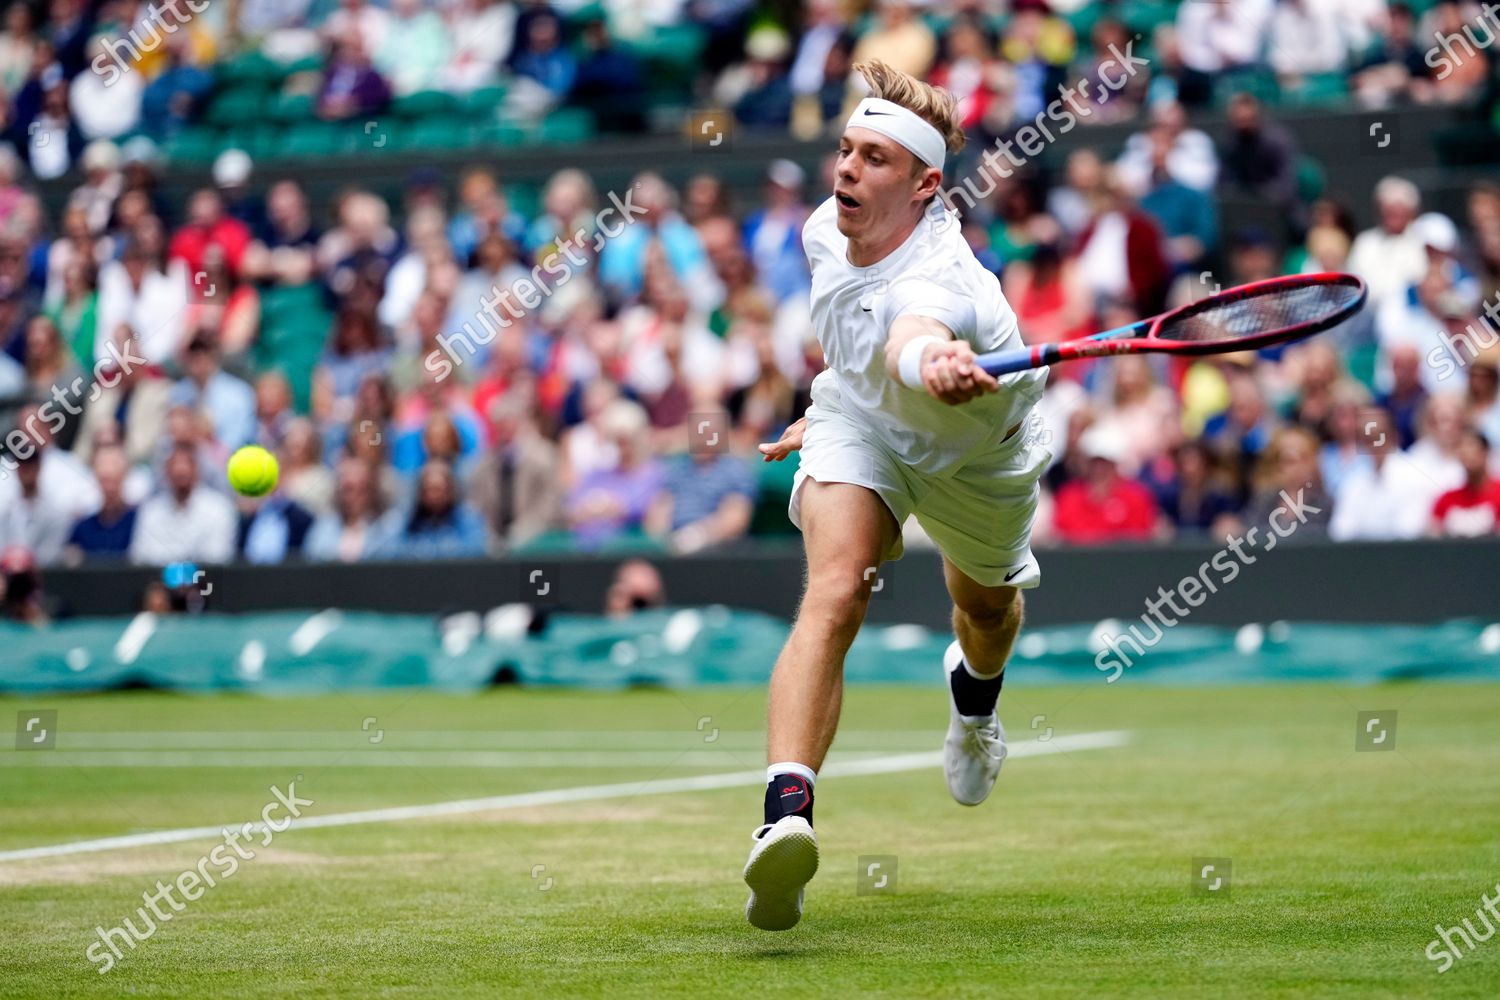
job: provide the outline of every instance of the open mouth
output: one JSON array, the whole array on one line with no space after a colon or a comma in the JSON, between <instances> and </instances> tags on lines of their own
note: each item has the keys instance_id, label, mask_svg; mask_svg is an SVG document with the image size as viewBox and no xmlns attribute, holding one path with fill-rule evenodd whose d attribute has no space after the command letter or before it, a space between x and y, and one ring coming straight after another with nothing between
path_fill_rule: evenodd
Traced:
<instances>
[{"instance_id":1,"label":"open mouth","mask_svg":"<svg viewBox=\"0 0 1500 1000\"><path fill-rule=\"evenodd\" d=\"M840 192L836 192L835 196L839 204L846 209L856 209L860 206L860 202L845 193Z\"/></svg>"}]
</instances>

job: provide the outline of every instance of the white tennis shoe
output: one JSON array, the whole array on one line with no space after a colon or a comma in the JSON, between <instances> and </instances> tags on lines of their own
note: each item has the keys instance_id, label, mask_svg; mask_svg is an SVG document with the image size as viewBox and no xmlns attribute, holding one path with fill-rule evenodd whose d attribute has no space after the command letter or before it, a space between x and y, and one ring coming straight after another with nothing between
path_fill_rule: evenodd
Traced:
<instances>
[{"instance_id":1,"label":"white tennis shoe","mask_svg":"<svg viewBox=\"0 0 1500 1000\"><path fill-rule=\"evenodd\" d=\"M752 891L745 907L748 921L759 929L773 931L790 929L801 919L804 888L816 872L819 858L816 837L811 825L800 816L786 816L774 824L759 827L753 835L755 842L744 869L744 879Z\"/></svg>"},{"instance_id":2,"label":"white tennis shoe","mask_svg":"<svg viewBox=\"0 0 1500 1000\"><path fill-rule=\"evenodd\" d=\"M949 694L950 708L950 722L944 744L944 771L950 793L959 804L971 806L978 805L986 799L996 782L1007 753L1004 730L996 713L981 717L968 717L960 715L953 699L950 674L957 669L962 669L962 649L956 640L948 648L944 656L944 682Z\"/></svg>"}]
</instances>

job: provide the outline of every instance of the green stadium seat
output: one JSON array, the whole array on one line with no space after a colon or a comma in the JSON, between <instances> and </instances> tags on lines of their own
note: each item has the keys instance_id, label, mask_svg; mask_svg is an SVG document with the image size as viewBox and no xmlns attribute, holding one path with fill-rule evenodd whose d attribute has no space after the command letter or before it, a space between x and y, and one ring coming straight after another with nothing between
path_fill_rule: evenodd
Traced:
<instances>
[{"instance_id":1,"label":"green stadium seat","mask_svg":"<svg viewBox=\"0 0 1500 1000\"><path fill-rule=\"evenodd\" d=\"M576 547L571 532L561 529L553 529L541 533L528 541L511 549L512 554L543 554L575 551Z\"/></svg>"},{"instance_id":2,"label":"green stadium seat","mask_svg":"<svg viewBox=\"0 0 1500 1000\"><path fill-rule=\"evenodd\" d=\"M677 24L658 28L647 37L630 42L627 47L646 64L649 87L653 95L668 95L687 92L696 73L701 54L706 44L706 30L696 24Z\"/></svg>"},{"instance_id":3,"label":"green stadium seat","mask_svg":"<svg viewBox=\"0 0 1500 1000\"><path fill-rule=\"evenodd\" d=\"M541 123L537 135L538 140L543 143L558 144L573 144L583 142L593 138L596 132L593 116L586 110L578 108L559 108L550 113Z\"/></svg>"},{"instance_id":4,"label":"green stadium seat","mask_svg":"<svg viewBox=\"0 0 1500 1000\"><path fill-rule=\"evenodd\" d=\"M1161 25L1171 23L1176 20L1178 3L1167 0L1128 0L1120 6L1116 17L1132 31L1148 37Z\"/></svg>"},{"instance_id":5,"label":"green stadium seat","mask_svg":"<svg viewBox=\"0 0 1500 1000\"><path fill-rule=\"evenodd\" d=\"M798 530L790 521L787 510L799 461L795 459L776 463L757 463L758 494L752 513L749 533L755 536L785 536L798 534Z\"/></svg>"},{"instance_id":6,"label":"green stadium seat","mask_svg":"<svg viewBox=\"0 0 1500 1000\"><path fill-rule=\"evenodd\" d=\"M1086 41L1098 20L1104 16L1106 12L1100 9L1100 4L1086 3L1074 11L1060 15L1073 29L1077 38ZM985 24L998 36L1003 30L1009 18L1001 16L986 19Z\"/></svg>"},{"instance_id":7,"label":"green stadium seat","mask_svg":"<svg viewBox=\"0 0 1500 1000\"><path fill-rule=\"evenodd\" d=\"M527 144L529 138L527 130L515 122L501 121L476 128L476 144L482 146L493 146L505 148L513 148Z\"/></svg>"},{"instance_id":8,"label":"green stadium seat","mask_svg":"<svg viewBox=\"0 0 1500 1000\"><path fill-rule=\"evenodd\" d=\"M503 189L508 204L511 210L528 219L537 217L542 211L541 193L537 186L532 184L506 184Z\"/></svg>"},{"instance_id":9,"label":"green stadium seat","mask_svg":"<svg viewBox=\"0 0 1500 1000\"><path fill-rule=\"evenodd\" d=\"M321 54L312 54L285 64L281 67L284 77L289 77L296 74L305 73L319 73L323 70L325 61Z\"/></svg>"},{"instance_id":10,"label":"green stadium seat","mask_svg":"<svg viewBox=\"0 0 1500 1000\"><path fill-rule=\"evenodd\" d=\"M250 121L228 129L219 135L219 140L223 148L237 148L246 151L254 159L265 159L277 157L282 147L282 130L274 125L260 121Z\"/></svg>"},{"instance_id":11,"label":"green stadium seat","mask_svg":"<svg viewBox=\"0 0 1500 1000\"><path fill-rule=\"evenodd\" d=\"M256 370L281 370L291 383L296 407L301 412L306 412L310 399L313 372L324 350L333 320L325 307L321 290L317 284L266 289L261 296L261 329L255 349Z\"/></svg>"},{"instance_id":12,"label":"green stadium seat","mask_svg":"<svg viewBox=\"0 0 1500 1000\"><path fill-rule=\"evenodd\" d=\"M464 114L477 123L487 122L495 119L499 108L507 93L507 89L503 84L478 88L458 98L459 105Z\"/></svg>"},{"instance_id":13,"label":"green stadium seat","mask_svg":"<svg viewBox=\"0 0 1500 1000\"><path fill-rule=\"evenodd\" d=\"M1297 165L1297 183L1299 199L1306 203L1310 203L1321 197L1326 188L1327 174L1322 164L1315 158L1305 155L1299 158Z\"/></svg>"},{"instance_id":14,"label":"green stadium seat","mask_svg":"<svg viewBox=\"0 0 1500 1000\"><path fill-rule=\"evenodd\" d=\"M285 156L327 156L343 151L345 144L339 133L339 127L332 123L317 121L309 121L291 125L287 129L283 140L282 151Z\"/></svg>"},{"instance_id":15,"label":"green stadium seat","mask_svg":"<svg viewBox=\"0 0 1500 1000\"><path fill-rule=\"evenodd\" d=\"M408 119L418 119L433 115L443 115L457 110L459 104L451 94L440 91L422 91L395 98L392 103L391 110L397 116Z\"/></svg>"},{"instance_id":16,"label":"green stadium seat","mask_svg":"<svg viewBox=\"0 0 1500 1000\"><path fill-rule=\"evenodd\" d=\"M941 38L945 36L949 28L956 19L955 15L944 11L936 11L928 10L920 13L920 19L936 37Z\"/></svg>"},{"instance_id":17,"label":"green stadium seat","mask_svg":"<svg viewBox=\"0 0 1500 1000\"><path fill-rule=\"evenodd\" d=\"M1352 347L1345 360L1349 374L1373 393L1378 391L1375 381L1379 349L1376 344L1363 344Z\"/></svg>"},{"instance_id":18,"label":"green stadium seat","mask_svg":"<svg viewBox=\"0 0 1500 1000\"><path fill-rule=\"evenodd\" d=\"M608 12L603 3L598 0L590 0L570 12L558 11L575 35L588 22L602 19L608 21Z\"/></svg>"},{"instance_id":19,"label":"green stadium seat","mask_svg":"<svg viewBox=\"0 0 1500 1000\"><path fill-rule=\"evenodd\" d=\"M209 123L222 126L236 125L260 117L267 102L266 91L258 85L238 85L233 87L221 89L212 100L204 117Z\"/></svg>"},{"instance_id":20,"label":"green stadium seat","mask_svg":"<svg viewBox=\"0 0 1500 1000\"><path fill-rule=\"evenodd\" d=\"M261 311L264 319L274 322L282 322L289 318L312 311L323 311L323 297L320 287L313 283L295 286L276 286L266 290L261 296Z\"/></svg>"},{"instance_id":21,"label":"green stadium seat","mask_svg":"<svg viewBox=\"0 0 1500 1000\"><path fill-rule=\"evenodd\" d=\"M286 73L286 68L258 51L253 50L238 55L215 66L216 77L223 85L241 85L252 86L264 90L276 87Z\"/></svg>"},{"instance_id":22,"label":"green stadium seat","mask_svg":"<svg viewBox=\"0 0 1500 1000\"><path fill-rule=\"evenodd\" d=\"M1346 77L1338 72L1331 74L1317 74L1305 77L1297 87L1283 88L1282 98L1285 103L1293 105L1310 106L1344 104L1349 97Z\"/></svg>"},{"instance_id":23,"label":"green stadium seat","mask_svg":"<svg viewBox=\"0 0 1500 1000\"><path fill-rule=\"evenodd\" d=\"M186 129L165 143L164 151L169 160L186 163L203 163L211 161L217 154L220 148L220 137L214 129L203 126L194 126Z\"/></svg>"},{"instance_id":24,"label":"green stadium seat","mask_svg":"<svg viewBox=\"0 0 1500 1000\"><path fill-rule=\"evenodd\" d=\"M661 553L667 551L662 542L653 538L638 528L631 528L590 551L598 553L641 554ZM576 552L580 551L577 540L570 531L555 529L542 533L512 551L516 554L533 555Z\"/></svg>"},{"instance_id":25,"label":"green stadium seat","mask_svg":"<svg viewBox=\"0 0 1500 1000\"><path fill-rule=\"evenodd\" d=\"M466 149L474 144L474 128L466 119L447 116L442 116L409 121L391 123L388 133L390 145L395 148L406 149Z\"/></svg>"},{"instance_id":26,"label":"green stadium seat","mask_svg":"<svg viewBox=\"0 0 1500 1000\"><path fill-rule=\"evenodd\" d=\"M316 100L315 95L308 93L281 93L270 100L266 112L267 117L284 123L295 123L313 119Z\"/></svg>"},{"instance_id":27,"label":"green stadium seat","mask_svg":"<svg viewBox=\"0 0 1500 1000\"><path fill-rule=\"evenodd\" d=\"M1274 73L1263 69L1253 68L1232 71L1221 75L1215 82L1215 101L1221 107L1225 106L1233 95L1240 92L1246 92L1258 98L1266 104L1275 104L1280 102L1280 92L1279 85Z\"/></svg>"}]
</instances>

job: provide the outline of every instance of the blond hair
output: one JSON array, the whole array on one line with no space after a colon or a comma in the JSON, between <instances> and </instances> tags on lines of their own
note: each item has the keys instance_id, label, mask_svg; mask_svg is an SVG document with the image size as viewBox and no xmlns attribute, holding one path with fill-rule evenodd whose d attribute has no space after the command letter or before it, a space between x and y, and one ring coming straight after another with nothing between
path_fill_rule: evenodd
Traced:
<instances>
[{"instance_id":1,"label":"blond hair","mask_svg":"<svg viewBox=\"0 0 1500 1000\"><path fill-rule=\"evenodd\" d=\"M870 96L890 101L911 111L936 128L943 137L947 152L951 155L959 153L966 145L966 137L958 121L956 98L946 90L923 82L879 60L868 60L854 65L853 70L863 76L870 89ZM919 160L918 168L926 168Z\"/></svg>"}]
</instances>

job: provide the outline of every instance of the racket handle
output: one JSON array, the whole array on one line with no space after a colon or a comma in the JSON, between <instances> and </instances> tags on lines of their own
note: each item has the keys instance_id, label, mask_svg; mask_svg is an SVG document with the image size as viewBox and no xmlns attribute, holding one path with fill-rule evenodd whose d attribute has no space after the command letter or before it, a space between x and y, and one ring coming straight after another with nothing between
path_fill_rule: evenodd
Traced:
<instances>
[{"instance_id":1,"label":"racket handle","mask_svg":"<svg viewBox=\"0 0 1500 1000\"><path fill-rule=\"evenodd\" d=\"M977 356L976 363L985 371L995 376L1033 369L1062 361L1119 352L1096 349L1086 342L1137 338L1147 334L1155 318L1138 321L1128 325L1096 334L1082 340L1034 345L1030 347L992 352Z\"/></svg>"},{"instance_id":2,"label":"racket handle","mask_svg":"<svg viewBox=\"0 0 1500 1000\"><path fill-rule=\"evenodd\" d=\"M1056 344L1041 344L1026 348L998 351L980 355L975 360L976 364L991 375L998 376L1038 368L1058 361L1061 355Z\"/></svg>"}]
</instances>

